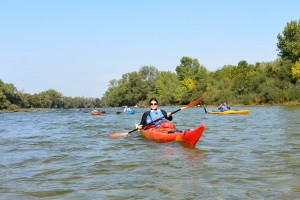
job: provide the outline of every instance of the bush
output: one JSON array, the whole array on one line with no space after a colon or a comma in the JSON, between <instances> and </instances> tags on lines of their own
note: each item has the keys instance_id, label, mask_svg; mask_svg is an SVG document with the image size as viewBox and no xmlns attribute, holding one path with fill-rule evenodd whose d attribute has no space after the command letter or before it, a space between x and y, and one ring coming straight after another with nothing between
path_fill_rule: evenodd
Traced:
<instances>
[{"instance_id":1,"label":"bush","mask_svg":"<svg viewBox=\"0 0 300 200\"><path fill-rule=\"evenodd\" d=\"M9 112L10 111L16 111L20 109L20 107L18 105L12 104L8 107Z\"/></svg>"}]
</instances>

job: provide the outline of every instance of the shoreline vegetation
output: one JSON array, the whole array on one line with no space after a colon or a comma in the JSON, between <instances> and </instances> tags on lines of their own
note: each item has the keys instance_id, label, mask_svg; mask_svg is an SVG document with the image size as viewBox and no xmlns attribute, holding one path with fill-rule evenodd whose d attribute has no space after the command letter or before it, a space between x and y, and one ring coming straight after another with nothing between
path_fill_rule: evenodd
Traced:
<instances>
[{"instance_id":1,"label":"shoreline vegetation","mask_svg":"<svg viewBox=\"0 0 300 200\"><path fill-rule=\"evenodd\" d=\"M11 83L4 83L0 78L0 110L6 110L15 112L22 111L27 111L32 109L61 109L103 107L101 108L129 106L132 107L136 105L140 107L147 106L150 98L155 97L158 99L161 106L170 105L185 105L202 96L205 100L205 105L210 105L214 106L226 100L231 106L238 105L254 106L275 105L287 105L300 103L300 21L293 20L286 25L282 34L278 34L277 50L279 51L277 60L267 62L258 62L254 64L250 64L245 60L239 61L237 65L225 65L221 68L215 71L211 72L196 59L184 56L180 60L180 64L175 67L175 72L167 71L159 71L155 66L142 66L139 71L130 72L122 75L120 80L113 79L109 83L108 88L101 98L67 97L56 90L52 89L36 94L29 94L19 90Z\"/></svg>"},{"instance_id":2,"label":"shoreline vegetation","mask_svg":"<svg viewBox=\"0 0 300 200\"><path fill-rule=\"evenodd\" d=\"M45 111L62 110L66 110L77 109L79 108L19 108L14 110L4 109L0 110L0 114L3 113L7 113L24 112L28 112ZM230 105L234 108L232 109L235 110L234 107L259 107L278 106L300 106L300 102L293 101L291 102L286 102L278 104L270 104L252 105L241 105L243 104ZM195 106L195 108L205 108L203 107L210 108L216 108L219 106L217 105L206 105L200 104L202 105ZM103 109L109 109L114 107L100 107ZM183 105L165 105L168 106L179 106L179 107ZM88 108L81 108L84 109L91 109L92 111L92 107ZM121 105L120 107L116 107L121 109L123 108ZM145 106L142 106L139 108L143 107Z\"/></svg>"},{"instance_id":3,"label":"shoreline vegetation","mask_svg":"<svg viewBox=\"0 0 300 200\"><path fill-rule=\"evenodd\" d=\"M7 113L22 112L29 112L42 111L49 110L53 110L55 109L45 108L19 108L17 109L12 110L6 109L0 110L0 113Z\"/></svg>"},{"instance_id":4,"label":"shoreline vegetation","mask_svg":"<svg viewBox=\"0 0 300 200\"><path fill-rule=\"evenodd\" d=\"M215 71L211 72L196 59L185 56L181 58L179 65L175 67L175 73L168 71L160 71L153 66L142 66L138 72L134 72L123 74L122 78L118 80L111 80L108 89L104 94L101 100L104 106L139 105L148 105L148 99L155 97L159 99L161 105L183 105L200 97L204 97L206 105L214 105L225 100L232 105L274 105L289 104L288 102L300 102L300 20L293 20L287 24L282 33L277 35L278 41L277 45L278 57L276 60L268 62L257 62L254 64L250 64L245 60L239 61L237 65L225 65L221 68Z\"/></svg>"}]
</instances>

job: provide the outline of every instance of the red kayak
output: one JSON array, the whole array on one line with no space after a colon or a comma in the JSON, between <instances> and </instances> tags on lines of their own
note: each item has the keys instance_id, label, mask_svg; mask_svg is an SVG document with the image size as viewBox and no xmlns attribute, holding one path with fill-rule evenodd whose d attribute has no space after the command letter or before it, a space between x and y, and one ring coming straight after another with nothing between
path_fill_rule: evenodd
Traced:
<instances>
[{"instance_id":1,"label":"red kayak","mask_svg":"<svg viewBox=\"0 0 300 200\"><path fill-rule=\"evenodd\" d=\"M90 114L95 115L102 115L102 113L98 111L97 112L95 111Z\"/></svg>"},{"instance_id":2,"label":"red kayak","mask_svg":"<svg viewBox=\"0 0 300 200\"><path fill-rule=\"evenodd\" d=\"M149 139L152 139L161 142L170 142L177 141L186 143L194 146L199 140L202 134L205 129L205 125L204 124L192 130L182 131L175 130L171 128L151 128L141 131L139 131L141 135Z\"/></svg>"}]
</instances>

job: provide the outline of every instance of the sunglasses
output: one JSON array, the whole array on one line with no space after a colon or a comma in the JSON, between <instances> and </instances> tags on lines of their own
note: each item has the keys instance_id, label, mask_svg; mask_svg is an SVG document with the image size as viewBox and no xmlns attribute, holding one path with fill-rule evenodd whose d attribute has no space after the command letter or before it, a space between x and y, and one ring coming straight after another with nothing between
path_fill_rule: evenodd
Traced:
<instances>
[{"instance_id":1,"label":"sunglasses","mask_svg":"<svg viewBox=\"0 0 300 200\"><path fill-rule=\"evenodd\" d=\"M150 103L150 105L157 105L157 103Z\"/></svg>"}]
</instances>

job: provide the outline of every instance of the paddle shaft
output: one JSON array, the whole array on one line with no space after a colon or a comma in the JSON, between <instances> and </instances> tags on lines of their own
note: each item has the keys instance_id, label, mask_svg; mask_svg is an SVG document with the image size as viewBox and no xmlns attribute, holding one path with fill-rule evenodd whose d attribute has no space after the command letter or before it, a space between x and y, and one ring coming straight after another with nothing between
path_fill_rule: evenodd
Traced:
<instances>
[{"instance_id":1,"label":"paddle shaft","mask_svg":"<svg viewBox=\"0 0 300 200\"><path fill-rule=\"evenodd\" d=\"M207 111L205 107L205 106L204 104L204 110L206 114L207 112Z\"/></svg>"}]
</instances>

